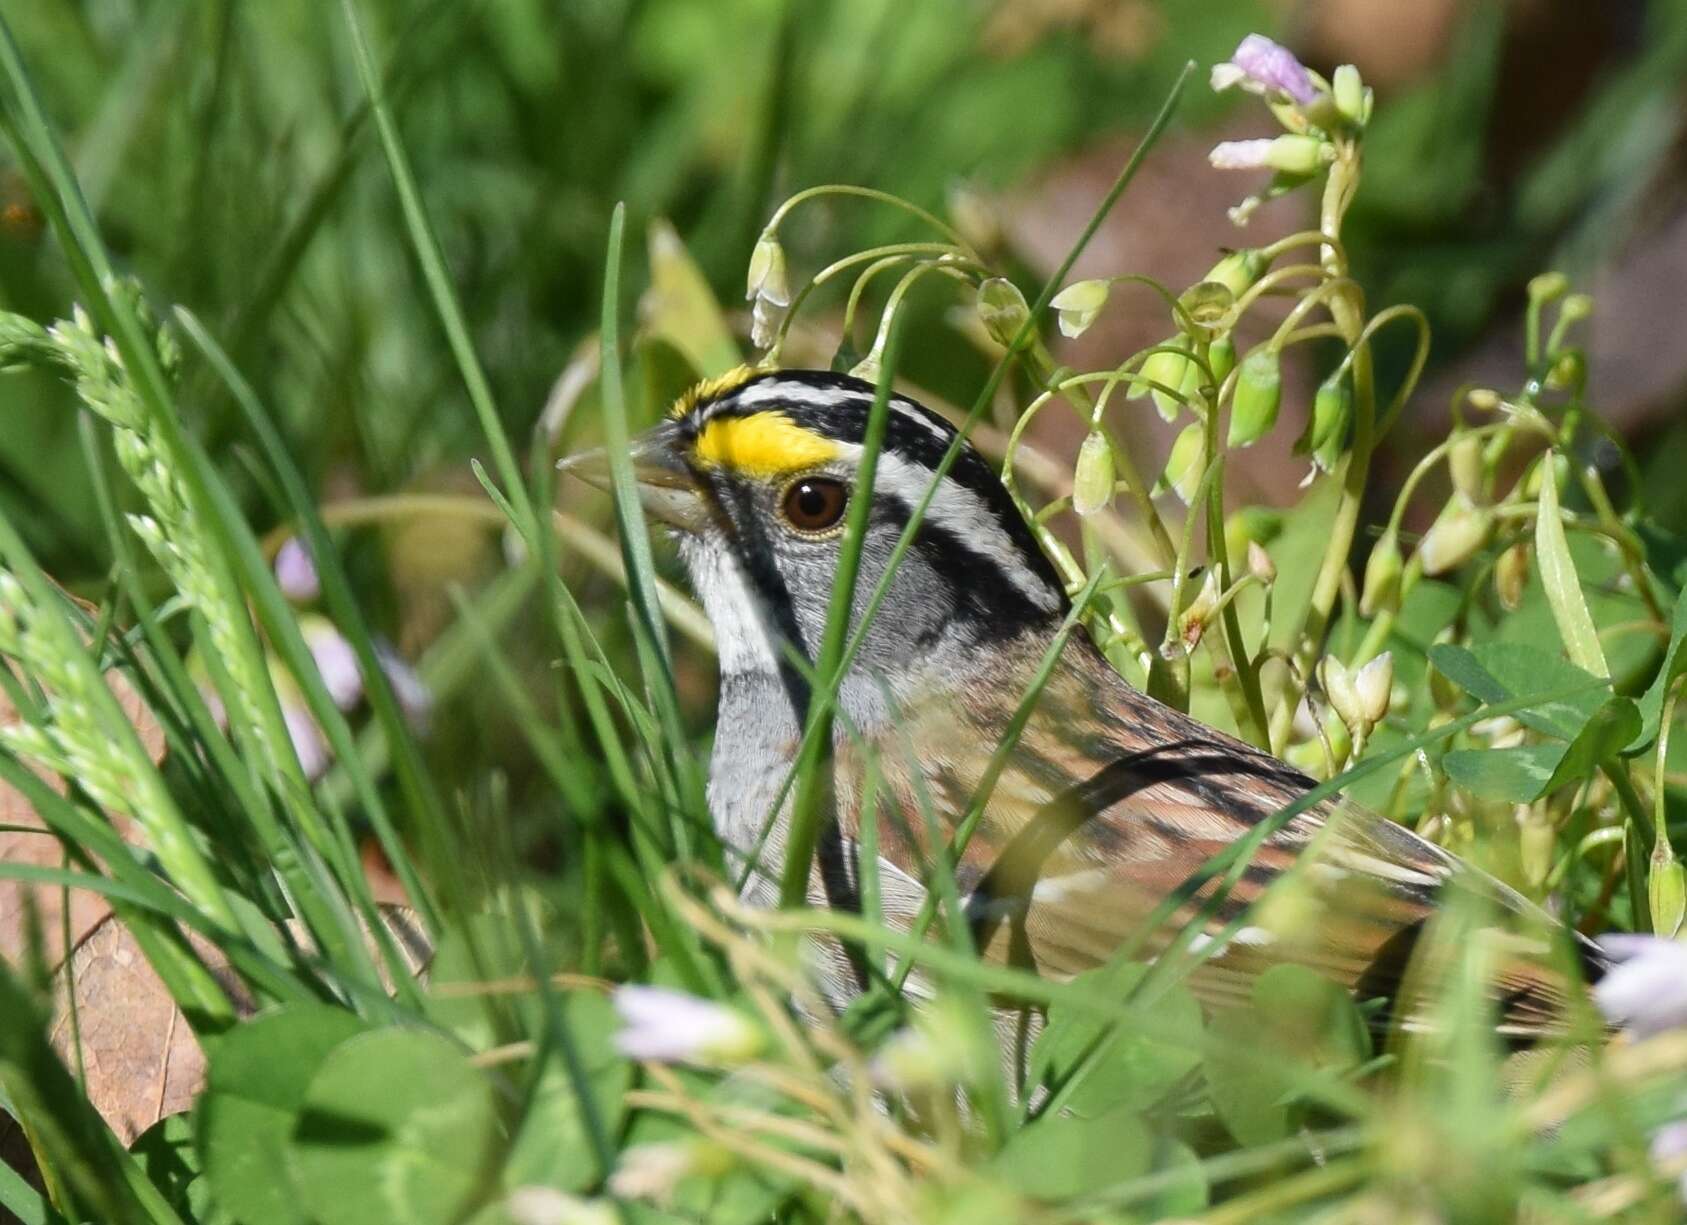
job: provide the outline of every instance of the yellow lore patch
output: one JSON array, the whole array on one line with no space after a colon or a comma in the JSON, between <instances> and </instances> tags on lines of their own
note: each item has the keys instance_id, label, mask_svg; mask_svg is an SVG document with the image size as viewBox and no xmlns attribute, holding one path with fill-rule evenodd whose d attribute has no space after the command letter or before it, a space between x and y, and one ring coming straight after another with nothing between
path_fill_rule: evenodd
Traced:
<instances>
[{"instance_id":1,"label":"yellow lore patch","mask_svg":"<svg viewBox=\"0 0 1687 1225\"><path fill-rule=\"evenodd\" d=\"M694 445L694 456L702 464L760 477L771 477L813 468L837 457L840 448L834 441L794 423L779 411L765 411L742 417L714 419L704 426Z\"/></svg>"}]
</instances>

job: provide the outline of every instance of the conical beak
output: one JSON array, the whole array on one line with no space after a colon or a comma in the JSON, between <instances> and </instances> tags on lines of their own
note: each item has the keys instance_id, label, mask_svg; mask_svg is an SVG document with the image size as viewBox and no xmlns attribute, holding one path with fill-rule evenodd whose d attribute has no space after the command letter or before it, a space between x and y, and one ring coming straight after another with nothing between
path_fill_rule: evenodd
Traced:
<instances>
[{"instance_id":1,"label":"conical beak","mask_svg":"<svg viewBox=\"0 0 1687 1225\"><path fill-rule=\"evenodd\" d=\"M709 510L705 496L684 457L684 441L675 422L663 422L630 441L630 457L639 500L648 516L685 532L698 533L709 523ZM613 491L608 451L596 449L559 460L556 469L606 491Z\"/></svg>"}]
</instances>

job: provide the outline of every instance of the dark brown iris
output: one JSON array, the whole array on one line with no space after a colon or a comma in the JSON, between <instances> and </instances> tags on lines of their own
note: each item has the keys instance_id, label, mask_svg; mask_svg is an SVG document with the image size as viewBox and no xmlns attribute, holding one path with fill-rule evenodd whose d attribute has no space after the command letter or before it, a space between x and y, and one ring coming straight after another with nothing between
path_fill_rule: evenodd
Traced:
<instances>
[{"instance_id":1,"label":"dark brown iris","mask_svg":"<svg viewBox=\"0 0 1687 1225\"><path fill-rule=\"evenodd\" d=\"M823 532L833 527L840 521L847 503L847 488L841 481L823 477L806 477L794 481L785 491L782 501L782 513L790 524L799 531L811 533Z\"/></svg>"}]
</instances>

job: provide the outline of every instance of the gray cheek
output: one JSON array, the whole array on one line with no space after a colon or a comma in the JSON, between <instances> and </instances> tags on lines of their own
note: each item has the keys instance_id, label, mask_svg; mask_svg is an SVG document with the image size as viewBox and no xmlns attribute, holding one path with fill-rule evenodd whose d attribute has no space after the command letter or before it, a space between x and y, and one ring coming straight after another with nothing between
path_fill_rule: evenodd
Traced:
<instances>
[{"instance_id":1,"label":"gray cheek","mask_svg":"<svg viewBox=\"0 0 1687 1225\"><path fill-rule=\"evenodd\" d=\"M917 661L942 633L952 601L937 573L913 550L901 562L869 631L857 662L872 672ZM791 538L780 547L780 569L790 591L797 622L812 657L823 638L838 554L838 540L834 538L820 543ZM886 568L898 534L887 527L875 526L868 538L855 591L852 626L859 623Z\"/></svg>"}]
</instances>

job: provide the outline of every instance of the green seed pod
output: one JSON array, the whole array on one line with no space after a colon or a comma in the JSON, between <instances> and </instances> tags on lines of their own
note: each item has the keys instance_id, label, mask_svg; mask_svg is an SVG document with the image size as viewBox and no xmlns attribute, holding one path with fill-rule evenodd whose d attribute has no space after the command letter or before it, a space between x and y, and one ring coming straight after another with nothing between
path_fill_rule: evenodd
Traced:
<instances>
[{"instance_id":1,"label":"green seed pod","mask_svg":"<svg viewBox=\"0 0 1687 1225\"><path fill-rule=\"evenodd\" d=\"M1370 617L1384 611L1394 611L1399 609L1403 563L1396 532L1389 530L1374 544L1366 565L1360 603L1361 614Z\"/></svg>"},{"instance_id":2,"label":"green seed pod","mask_svg":"<svg viewBox=\"0 0 1687 1225\"><path fill-rule=\"evenodd\" d=\"M1480 438L1468 433L1462 433L1451 445L1446 456L1450 478L1456 491L1471 505L1481 505L1484 501L1484 471L1483 446Z\"/></svg>"},{"instance_id":3,"label":"green seed pod","mask_svg":"<svg viewBox=\"0 0 1687 1225\"><path fill-rule=\"evenodd\" d=\"M1030 314L1029 307L1019 288L1006 278L994 277L982 281L977 292L976 307L979 317L992 339L1007 348L1019 334Z\"/></svg>"},{"instance_id":4,"label":"green seed pod","mask_svg":"<svg viewBox=\"0 0 1687 1225\"><path fill-rule=\"evenodd\" d=\"M1456 501L1451 501L1420 542L1418 553L1423 572L1427 577L1443 574L1465 563L1485 544L1492 524L1492 514L1485 509L1471 508Z\"/></svg>"},{"instance_id":5,"label":"green seed pod","mask_svg":"<svg viewBox=\"0 0 1687 1225\"><path fill-rule=\"evenodd\" d=\"M1257 441L1271 430L1277 418L1281 403L1281 376L1280 353L1270 346L1258 346L1243 359L1237 374L1232 397L1228 445L1232 447L1245 447Z\"/></svg>"},{"instance_id":6,"label":"green seed pod","mask_svg":"<svg viewBox=\"0 0 1687 1225\"><path fill-rule=\"evenodd\" d=\"M1199 423L1191 423L1178 435L1169 454L1160 482L1162 488L1173 490L1185 504L1191 503L1198 489L1206 464L1204 427Z\"/></svg>"},{"instance_id":7,"label":"green seed pod","mask_svg":"<svg viewBox=\"0 0 1687 1225\"><path fill-rule=\"evenodd\" d=\"M1233 299L1239 297L1256 282L1266 267L1266 261L1258 250L1248 248L1232 250L1210 269L1204 280L1221 284L1228 288Z\"/></svg>"},{"instance_id":8,"label":"green seed pod","mask_svg":"<svg viewBox=\"0 0 1687 1225\"><path fill-rule=\"evenodd\" d=\"M1236 361L1236 353L1233 339L1229 333L1224 333L1211 342L1208 352L1208 363L1211 368L1215 385L1221 385L1235 367Z\"/></svg>"},{"instance_id":9,"label":"green seed pod","mask_svg":"<svg viewBox=\"0 0 1687 1225\"><path fill-rule=\"evenodd\" d=\"M1334 147L1316 136L1290 134L1273 138L1265 152L1264 163L1271 168L1293 176L1309 176L1318 172L1334 158Z\"/></svg>"},{"instance_id":10,"label":"green seed pod","mask_svg":"<svg viewBox=\"0 0 1687 1225\"><path fill-rule=\"evenodd\" d=\"M1520 541L1501 553L1495 564L1493 581L1496 594L1503 608L1510 613L1520 608L1529 572L1529 544L1525 541Z\"/></svg>"},{"instance_id":11,"label":"green seed pod","mask_svg":"<svg viewBox=\"0 0 1687 1225\"><path fill-rule=\"evenodd\" d=\"M1342 64L1335 69L1331 80L1332 92L1336 108L1343 118L1354 125L1362 125L1365 120L1365 89L1358 69L1352 64Z\"/></svg>"},{"instance_id":12,"label":"green seed pod","mask_svg":"<svg viewBox=\"0 0 1687 1225\"><path fill-rule=\"evenodd\" d=\"M1110 445L1104 433L1099 430L1093 430L1084 438L1075 467L1072 503L1074 512L1085 517L1098 513L1109 505L1113 494L1115 475L1113 456Z\"/></svg>"},{"instance_id":13,"label":"green seed pod","mask_svg":"<svg viewBox=\"0 0 1687 1225\"><path fill-rule=\"evenodd\" d=\"M1321 383L1315 395L1311 417L1304 432L1295 447L1296 453L1310 453L1317 467L1326 472L1332 470L1345 449L1353 415L1352 389L1339 369Z\"/></svg>"},{"instance_id":14,"label":"green seed pod","mask_svg":"<svg viewBox=\"0 0 1687 1225\"><path fill-rule=\"evenodd\" d=\"M1181 389L1190 365L1188 357L1190 342L1187 336L1179 335L1162 342L1161 351L1150 354L1143 362L1139 372L1143 379L1165 387ZM1169 422L1174 420L1183 406L1177 398L1163 391L1157 386L1151 388L1139 383L1131 393L1130 398L1138 398L1146 391L1151 391L1155 405L1163 419Z\"/></svg>"},{"instance_id":15,"label":"green seed pod","mask_svg":"<svg viewBox=\"0 0 1687 1225\"><path fill-rule=\"evenodd\" d=\"M1674 938L1681 928L1684 916L1687 912L1687 873L1666 842L1660 838L1652 854L1648 879L1648 900L1653 929L1658 936L1668 939Z\"/></svg>"}]
</instances>

